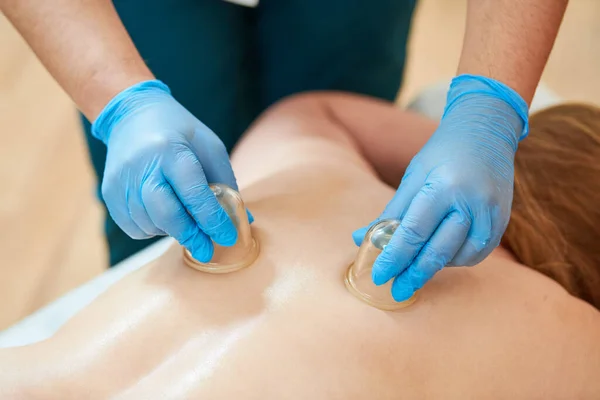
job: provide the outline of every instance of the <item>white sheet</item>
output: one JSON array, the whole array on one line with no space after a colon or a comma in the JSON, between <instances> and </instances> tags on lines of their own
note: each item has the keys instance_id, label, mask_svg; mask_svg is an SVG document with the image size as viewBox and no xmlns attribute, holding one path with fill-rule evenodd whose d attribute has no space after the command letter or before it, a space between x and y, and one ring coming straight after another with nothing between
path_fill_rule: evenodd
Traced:
<instances>
[{"instance_id":1,"label":"white sheet","mask_svg":"<svg viewBox=\"0 0 600 400\"><path fill-rule=\"evenodd\" d=\"M30 315L16 324L0 333L0 348L12 347L26 345L46 339L53 335L59 328L78 312L89 304L112 285L127 275L163 254L174 241L170 238L166 238L155 243L81 286L69 292L53 302Z\"/></svg>"},{"instance_id":2,"label":"white sheet","mask_svg":"<svg viewBox=\"0 0 600 400\"><path fill-rule=\"evenodd\" d=\"M30 315L16 324L0 333L0 348L12 347L26 345L46 339L53 335L62 325L112 285L120 279L163 254L174 241L169 238L160 241L145 249L104 273L100 276L73 290L55 301ZM440 119L443 112L446 93L449 83L446 81L426 88L409 104L408 108L436 120ZM531 107L531 112L559 103L561 99L545 86L540 84Z\"/></svg>"}]
</instances>

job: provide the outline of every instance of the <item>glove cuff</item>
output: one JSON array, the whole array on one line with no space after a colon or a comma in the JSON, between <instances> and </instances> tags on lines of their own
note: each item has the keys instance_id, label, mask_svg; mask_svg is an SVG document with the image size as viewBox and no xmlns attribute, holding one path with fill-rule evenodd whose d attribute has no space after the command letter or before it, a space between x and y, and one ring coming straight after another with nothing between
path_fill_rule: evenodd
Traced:
<instances>
[{"instance_id":1,"label":"glove cuff","mask_svg":"<svg viewBox=\"0 0 600 400\"><path fill-rule=\"evenodd\" d=\"M522 121L522 129L518 137L516 138L519 142L527 137L529 130L529 112L527 104L517 92L503 83L488 77L476 75L464 74L454 78L451 83L442 119L452 110L457 103L457 101L465 96L474 95L490 96L503 101L511 107Z\"/></svg>"},{"instance_id":2,"label":"glove cuff","mask_svg":"<svg viewBox=\"0 0 600 400\"><path fill-rule=\"evenodd\" d=\"M149 80L140 82L131 86L114 96L104 108L96 119L92 125L91 133L96 138L107 144L113 128L123 117L129 113L132 105L140 104L133 100L151 94L163 94L172 95L168 86L159 80Z\"/></svg>"}]
</instances>

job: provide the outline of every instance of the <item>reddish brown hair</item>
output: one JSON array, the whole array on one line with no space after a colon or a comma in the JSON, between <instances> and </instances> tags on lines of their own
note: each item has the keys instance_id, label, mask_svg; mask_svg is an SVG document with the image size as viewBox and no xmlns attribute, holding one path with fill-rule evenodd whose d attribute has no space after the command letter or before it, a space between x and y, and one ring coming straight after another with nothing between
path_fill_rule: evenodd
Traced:
<instances>
[{"instance_id":1,"label":"reddish brown hair","mask_svg":"<svg viewBox=\"0 0 600 400\"><path fill-rule=\"evenodd\" d=\"M530 136L520 144L515 161L515 177L514 198L510 222L503 238L503 244L510 249L520 262L554 279L571 293L600 309L600 108L586 105L569 104L552 107L533 115L530 120Z\"/></svg>"}]
</instances>

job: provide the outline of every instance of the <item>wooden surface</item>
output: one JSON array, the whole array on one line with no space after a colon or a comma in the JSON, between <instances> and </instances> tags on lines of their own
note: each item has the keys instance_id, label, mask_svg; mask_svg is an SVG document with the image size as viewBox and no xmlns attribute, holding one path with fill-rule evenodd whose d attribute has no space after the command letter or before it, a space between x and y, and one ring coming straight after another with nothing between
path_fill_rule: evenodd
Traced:
<instances>
[{"instance_id":1,"label":"wooden surface","mask_svg":"<svg viewBox=\"0 0 600 400\"><path fill-rule=\"evenodd\" d=\"M102 237L101 212L95 198L93 176L73 105L41 65L9 23L0 15L0 164L0 279L0 330L101 272L105 267L107 258ZM600 103L600 0L571 0L559 37L543 78L548 86L566 99ZM410 48L411 52L401 101L407 100L424 85L452 76L456 68L461 46L467 0L421 0L414 24Z\"/></svg>"}]
</instances>

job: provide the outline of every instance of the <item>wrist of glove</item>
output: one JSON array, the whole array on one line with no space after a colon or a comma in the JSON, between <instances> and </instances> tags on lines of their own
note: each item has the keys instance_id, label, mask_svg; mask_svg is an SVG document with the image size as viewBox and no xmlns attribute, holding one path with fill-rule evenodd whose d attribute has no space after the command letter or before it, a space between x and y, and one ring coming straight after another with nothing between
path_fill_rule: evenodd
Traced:
<instances>
[{"instance_id":1,"label":"wrist of glove","mask_svg":"<svg viewBox=\"0 0 600 400\"><path fill-rule=\"evenodd\" d=\"M412 168L423 162L427 169L451 160L465 169L487 167L490 173L510 182L512 190L514 156L520 141L527 137L529 130L527 103L515 91L502 83L486 77L470 75L461 75L453 79L448 92L447 101L439 127L423 149L415 158L411 164Z\"/></svg>"},{"instance_id":2,"label":"wrist of glove","mask_svg":"<svg viewBox=\"0 0 600 400\"><path fill-rule=\"evenodd\" d=\"M508 141L516 151L518 142L527 137L529 131L528 114L528 106L518 93L506 85L490 78L473 75L466 74L455 77L452 81L447 96L446 104L441 123L460 123L466 116L470 117L468 122L474 128L478 123L482 129L475 133L491 134L495 139Z\"/></svg>"},{"instance_id":3,"label":"wrist of glove","mask_svg":"<svg viewBox=\"0 0 600 400\"><path fill-rule=\"evenodd\" d=\"M140 82L118 93L103 109L92 125L92 135L106 144L107 144L114 127L125 117L138 110L140 106L159 100L166 97L172 97L171 92L168 86L159 80L149 80Z\"/></svg>"}]
</instances>

